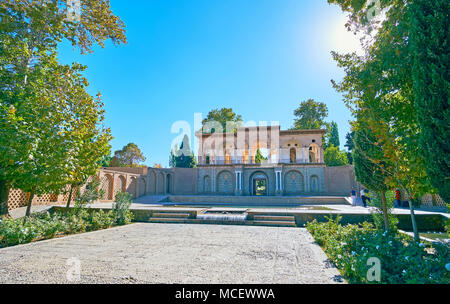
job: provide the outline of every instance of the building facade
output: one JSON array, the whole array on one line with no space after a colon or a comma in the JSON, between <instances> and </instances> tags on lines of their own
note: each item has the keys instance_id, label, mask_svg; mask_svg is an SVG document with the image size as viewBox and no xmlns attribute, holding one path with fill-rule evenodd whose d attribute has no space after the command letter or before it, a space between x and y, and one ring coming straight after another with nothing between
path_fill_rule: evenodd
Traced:
<instances>
[{"instance_id":1,"label":"building facade","mask_svg":"<svg viewBox=\"0 0 450 304\"><path fill-rule=\"evenodd\" d=\"M326 192L325 183L325 170L322 137L326 130L280 130L280 126L269 126L267 127L239 127L234 132L226 133L196 133L199 139L198 180L198 193L206 195L231 195L246 196L319 195Z\"/></svg>"}]
</instances>

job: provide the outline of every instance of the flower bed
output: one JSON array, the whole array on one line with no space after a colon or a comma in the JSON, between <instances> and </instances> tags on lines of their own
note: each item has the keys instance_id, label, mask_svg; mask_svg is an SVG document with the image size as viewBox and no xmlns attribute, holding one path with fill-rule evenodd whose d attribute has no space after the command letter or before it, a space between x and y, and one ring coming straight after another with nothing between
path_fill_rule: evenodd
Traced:
<instances>
[{"instance_id":1,"label":"flower bed","mask_svg":"<svg viewBox=\"0 0 450 304\"><path fill-rule=\"evenodd\" d=\"M134 216L128 209L120 213L115 210L108 211L96 210L91 210L83 208L70 210L66 215L64 212L57 212L51 213L47 212L33 215L27 219L26 223L23 225L23 219L18 219L6 218L0 221L0 248L23 244L41 240L50 239L55 237L92 231L109 228L115 226L129 224Z\"/></svg>"},{"instance_id":2,"label":"flower bed","mask_svg":"<svg viewBox=\"0 0 450 304\"><path fill-rule=\"evenodd\" d=\"M334 220L330 219L325 223L319 223L315 221L308 223L307 228L345 278L351 283L387 283L391 284L404 283L450 283L450 258L448 245L440 244L416 243L411 237L395 232L384 232L377 229L370 223L365 223L361 225L349 225L343 226L339 224L340 217ZM368 261L372 257L380 259L380 281L375 280L367 274L372 265Z\"/></svg>"}]
</instances>

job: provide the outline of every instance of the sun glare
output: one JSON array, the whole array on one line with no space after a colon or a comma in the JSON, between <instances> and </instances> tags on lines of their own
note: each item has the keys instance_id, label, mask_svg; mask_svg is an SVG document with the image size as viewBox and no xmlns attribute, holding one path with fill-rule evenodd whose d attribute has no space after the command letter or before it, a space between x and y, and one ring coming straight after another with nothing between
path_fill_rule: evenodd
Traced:
<instances>
[{"instance_id":1,"label":"sun glare","mask_svg":"<svg viewBox=\"0 0 450 304\"><path fill-rule=\"evenodd\" d=\"M333 28L331 32L330 40L331 50L336 51L340 53L348 53L355 52L358 54L362 54L363 52L360 42L359 37L351 32L347 31L345 24L347 21L347 17L344 16L334 23Z\"/></svg>"}]
</instances>

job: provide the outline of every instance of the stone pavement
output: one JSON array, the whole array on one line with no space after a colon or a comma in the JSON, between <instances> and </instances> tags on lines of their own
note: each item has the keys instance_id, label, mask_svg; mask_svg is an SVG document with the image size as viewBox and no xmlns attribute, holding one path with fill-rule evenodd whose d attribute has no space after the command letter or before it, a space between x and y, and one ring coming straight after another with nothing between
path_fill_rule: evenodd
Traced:
<instances>
[{"instance_id":1,"label":"stone pavement","mask_svg":"<svg viewBox=\"0 0 450 304\"><path fill-rule=\"evenodd\" d=\"M139 223L110 229L2 249L0 249L0 283L68 283L67 272L77 278L72 262L80 260L80 280L75 283L240 283L344 283L338 271L327 260L325 253L314 242L307 230L300 228L204 225L166 224Z\"/></svg>"}]
</instances>

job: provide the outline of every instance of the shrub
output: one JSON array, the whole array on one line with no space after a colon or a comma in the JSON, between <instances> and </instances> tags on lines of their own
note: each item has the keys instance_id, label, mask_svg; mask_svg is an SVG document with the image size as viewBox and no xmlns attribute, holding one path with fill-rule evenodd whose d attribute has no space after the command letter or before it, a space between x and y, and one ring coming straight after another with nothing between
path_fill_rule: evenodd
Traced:
<instances>
[{"instance_id":1,"label":"shrub","mask_svg":"<svg viewBox=\"0 0 450 304\"><path fill-rule=\"evenodd\" d=\"M114 212L111 211L105 212L102 210L98 210L100 211L93 212L91 213L89 218L87 219L90 225L88 230L95 231L93 230L105 229L113 226L115 222L115 216Z\"/></svg>"},{"instance_id":2,"label":"shrub","mask_svg":"<svg viewBox=\"0 0 450 304\"><path fill-rule=\"evenodd\" d=\"M319 223L315 221L308 223L307 227L317 242L325 251L330 259L350 283L450 283L449 271L445 267L450 261L448 246L443 244L433 244L417 243L410 237L397 232L383 232L375 228L372 224L366 223L359 225L349 225L343 226L339 224L340 218L330 220L325 223ZM381 262L381 282L369 282L367 274L368 269L367 262L370 257L377 257Z\"/></svg>"},{"instance_id":3,"label":"shrub","mask_svg":"<svg viewBox=\"0 0 450 304\"><path fill-rule=\"evenodd\" d=\"M75 201L75 206L74 211L77 212L81 209L94 202L101 198L104 194L104 190L100 189L100 180L98 179L93 179L93 180L89 182L86 186L85 190L82 192L78 189L77 194Z\"/></svg>"},{"instance_id":4,"label":"shrub","mask_svg":"<svg viewBox=\"0 0 450 304\"><path fill-rule=\"evenodd\" d=\"M125 224L129 224L132 220L133 219L133 215L129 208L132 202L131 199L132 197L130 193L124 192L119 191L116 195L116 201L113 205L113 210L116 214L116 224L121 225Z\"/></svg>"},{"instance_id":5,"label":"shrub","mask_svg":"<svg viewBox=\"0 0 450 304\"><path fill-rule=\"evenodd\" d=\"M24 225L22 219L16 219L8 218L0 219L0 248L22 244L45 239L49 239L59 235L73 234L104 229L117 225L117 212L112 210L108 211L87 209L85 208L75 208L68 213L60 212L51 213L47 212L32 215ZM123 214L123 219L121 224L127 224L131 222L132 218L131 212L127 210Z\"/></svg>"}]
</instances>

